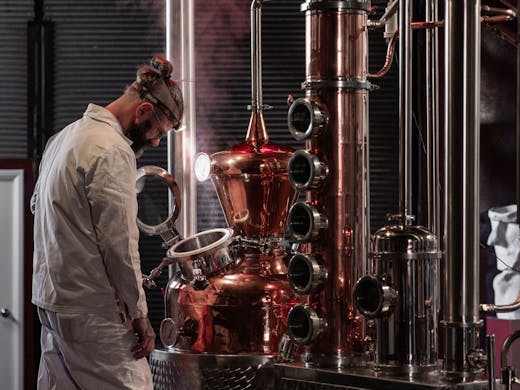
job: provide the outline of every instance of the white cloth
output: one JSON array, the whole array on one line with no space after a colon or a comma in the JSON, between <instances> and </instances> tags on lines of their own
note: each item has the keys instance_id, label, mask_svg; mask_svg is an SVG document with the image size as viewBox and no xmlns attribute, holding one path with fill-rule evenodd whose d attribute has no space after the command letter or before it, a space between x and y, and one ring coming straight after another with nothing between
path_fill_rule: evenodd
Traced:
<instances>
[{"instance_id":1,"label":"white cloth","mask_svg":"<svg viewBox=\"0 0 520 390\"><path fill-rule=\"evenodd\" d=\"M68 126L50 140L45 150L41 164L40 173L31 202L34 215L34 241L32 302L37 306L56 312L82 313L113 312L117 309L117 300L126 306L133 319L147 316L146 298L143 290L138 247L136 180L136 157L130 146L131 141L123 135L119 122L109 111L91 103L82 118Z\"/></svg>"},{"instance_id":2,"label":"white cloth","mask_svg":"<svg viewBox=\"0 0 520 390\"><path fill-rule=\"evenodd\" d=\"M131 347L136 344L136 337L129 328L130 322L123 319L116 314L83 314L55 313L39 308L38 313L42 326L41 339L42 353L38 378L38 390L121 390L125 389L140 390L151 390L153 387L150 368L146 359L135 360L130 351Z\"/></svg>"},{"instance_id":3,"label":"white cloth","mask_svg":"<svg viewBox=\"0 0 520 390\"><path fill-rule=\"evenodd\" d=\"M520 269L520 233L518 224L516 220L516 204L488 209L488 214L491 224L491 231L486 243L494 248L497 259L497 270L502 271L493 278L493 286L496 305L508 305L516 301L520 293L520 273L510 268ZM513 312L503 313L497 313L497 318L506 319L520 319L520 309Z\"/></svg>"},{"instance_id":4,"label":"white cloth","mask_svg":"<svg viewBox=\"0 0 520 390\"><path fill-rule=\"evenodd\" d=\"M130 349L136 344L135 335L115 320L125 311L133 318L142 318L147 316L146 298L143 290L138 247L136 180L136 158L129 139L124 136L120 124L110 111L91 103L82 118L66 127L48 142L40 167L40 173L31 202L34 218L34 241L32 302L48 314L42 318L42 357L40 367L41 389L148 389L148 380L143 379L150 371L146 358L131 364L133 359ZM119 386L123 381L128 387Z\"/></svg>"}]
</instances>

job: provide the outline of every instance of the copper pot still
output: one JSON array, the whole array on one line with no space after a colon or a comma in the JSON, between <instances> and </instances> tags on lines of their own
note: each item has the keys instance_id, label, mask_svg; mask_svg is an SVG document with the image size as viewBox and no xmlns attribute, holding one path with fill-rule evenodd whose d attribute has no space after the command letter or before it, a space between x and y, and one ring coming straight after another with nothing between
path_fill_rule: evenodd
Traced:
<instances>
[{"instance_id":1,"label":"copper pot still","mask_svg":"<svg viewBox=\"0 0 520 390\"><path fill-rule=\"evenodd\" d=\"M261 90L260 35L260 19L261 1L253 1L251 5L252 41L252 113L246 137L244 142L209 156L201 153L195 163L196 172L202 166L215 185L229 228L205 231L179 241L168 250L167 255L178 271L168 283L165 293L165 316L160 329L161 340L167 349L181 355L196 353L243 356L247 366L247 356L276 356L279 352L279 344L287 330L286 322L289 310L300 299L291 289L287 280L287 256L284 241L288 211L295 198L295 191L288 182L287 167L293 152L290 148L270 142L264 122Z\"/></svg>"},{"instance_id":2,"label":"copper pot still","mask_svg":"<svg viewBox=\"0 0 520 390\"><path fill-rule=\"evenodd\" d=\"M161 340L165 346L183 351L228 354L258 354L277 355L280 339L286 332L286 320L289 309L298 299L287 282L286 251L283 241L288 210L294 199L294 193L287 176L287 164L292 152L287 148L269 143L264 144L255 149L251 143L245 142L226 151L219 152L209 157L211 162L211 177L220 199L229 227L200 233L181 241L170 248L167 254L178 266L179 271L169 282L165 293L166 317L161 328ZM215 251L220 241L224 247ZM210 254L210 260L206 260L208 252L215 252Z\"/></svg>"}]
</instances>

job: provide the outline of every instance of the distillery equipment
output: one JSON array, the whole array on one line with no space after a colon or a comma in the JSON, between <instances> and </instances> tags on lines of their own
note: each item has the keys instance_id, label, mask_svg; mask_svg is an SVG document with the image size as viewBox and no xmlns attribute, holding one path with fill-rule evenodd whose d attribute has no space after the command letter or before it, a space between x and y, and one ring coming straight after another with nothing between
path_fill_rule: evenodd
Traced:
<instances>
[{"instance_id":1,"label":"distillery equipment","mask_svg":"<svg viewBox=\"0 0 520 390\"><path fill-rule=\"evenodd\" d=\"M288 112L288 127L295 138L306 140L306 149L295 152L289 164L289 177L293 187L306 193L306 199L295 204L288 213L289 236L299 244L299 252L289 262L288 277L293 290L306 298L305 303L294 306L288 316L288 332L295 343L305 346L305 364L277 364L277 387L285 389L332 387L369 389L484 388L495 381L488 363L489 382L481 380L487 361L492 360L492 337L489 338L487 355L480 347L479 334L481 326L478 298L479 269L478 262L478 116L480 22L490 19L480 17L480 2L444 2L444 20L438 20L438 2L426 2L426 22L413 22L413 1L392 1L379 21L368 21L369 4L361 2L306 1L301 7L306 19L306 79L303 84L306 96L294 101ZM367 154L368 132L366 104L372 84L366 79L383 77L390 65L396 37L399 43L399 81L400 195L399 214L392 217L391 224L380 229L370 238L366 228L368 176ZM444 87L440 87L439 35L433 30L427 33L426 63L427 87L427 148L428 227L412 225L412 202L412 29L444 26ZM387 61L379 73L368 74L365 67L367 54L365 30L382 27L389 42ZM339 340L348 340L346 349ZM442 137L444 150L438 148Z\"/></svg>"},{"instance_id":2,"label":"distillery equipment","mask_svg":"<svg viewBox=\"0 0 520 390\"><path fill-rule=\"evenodd\" d=\"M438 340L440 285L440 253L435 236L425 228L420 226L403 225L398 223L380 229L374 234L371 261L372 274L363 277L357 282L354 292L354 300L358 308L365 317L374 319L376 328L375 345L375 369L392 373L418 374L438 369Z\"/></svg>"},{"instance_id":3,"label":"distillery equipment","mask_svg":"<svg viewBox=\"0 0 520 390\"><path fill-rule=\"evenodd\" d=\"M167 250L162 263L143 280L150 288L163 269L172 269L164 294L165 310L159 336L163 347L154 351L150 358L156 389L410 389L495 389L493 335L487 337L487 354L480 346L481 314L517 309L520 301L504 306L479 304L478 224L479 92L480 23L510 19L514 11L481 6L480 2L425 1L425 22L413 18L414 1L391 0L378 20L369 20L374 10L370 1L308 0L299 5L305 19L305 78L302 83L303 97L290 98L287 121L289 133L306 145L297 151L271 142L264 123L261 78L261 0L251 2L251 116L245 141L212 155L199 154L192 164L199 179L212 178L228 226L181 236L169 221L160 223L161 229L141 223L148 234L161 234ZM369 92L376 88L374 79L384 77L390 66L397 41L399 73L399 211L371 236L369 229ZM427 218L415 225L412 210L413 175L412 96L413 29L427 29L425 54L426 158ZM382 28L388 41L386 64L376 73L368 73L368 30ZM502 382L509 386L515 381L513 369L502 356ZM505 351L518 336L513 335L504 346ZM181 203L177 203L170 214L177 216ZM481 9L496 16L481 17ZM443 28L443 42L439 41L439 28Z\"/></svg>"},{"instance_id":4,"label":"distillery equipment","mask_svg":"<svg viewBox=\"0 0 520 390\"><path fill-rule=\"evenodd\" d=\"M413 218L409 213L411 209L411 87L411 37L412 3L401 1L399 5L400 113L400 214L393 217L396 223L382 228L375 232L372 242L370 269L371 274L363 277L357 282L353 292L355 304L365 317L374 319L376 329L374 369L397 374L419 375L438 369L438 334L440 301L440 260L441 256L435 235L425 227L412 225Z\"/></svg>"},{"instance_id":5,"label":"distillery equipment","mask_svg":"<svg viewBox=\"0 0 520 390\"><path fill-rule=\"evenodd\" d=\"M200 154L194 164L198 176L204 173L211 178L221 203L228 227L200 232L181 239L168 246L165 260L144 280L149 284L166 266L173 265L174 271L164 291L165 311L160 330L160 338L164 348L156 350L151 354L151 363L156 389L185 389L272 388L273 376L267 374L270 362L280 354L280 344L286 344L288 310L300 299L291 289L287 277L287 246L284 240L288 211L295 199L295 191L290 185L287 173L288 163L293 153L292 149L270 142L264 121L261 82L261 1L254 0L251 5L251 43L252 87L251 117L244 142L210 155Z\"/></svg>"},{"instance_id":6,"label":"distillery equipment","mask_svg":"<svg viewBox=\"0 0 520 390\"><path fill-rule=\"evenodd\" d=\"M298 251L289 262L288 273L289 282L296 293L304 298L304 302L293 307L288 316L288 332L293 342L305 348L305 362L319 366L351 366L361 364L365 341L365 326L363 318L355 307L351 292L355 281L365 273L367 256L369 207L368 200L368 95L371 85L367 80L367 21L370 4L365 1L344 2L308 1L301 5L301 11L305 13L306 35L306 78L302 85L306 95L293 101L288 113L288 127L294 139L305 140L305 149L296 151L288 163L289 179L294 189L305 193L305 199L294 204L290 209L287 222L289 238L298 245Z\"/></svg>"}]
</instances>

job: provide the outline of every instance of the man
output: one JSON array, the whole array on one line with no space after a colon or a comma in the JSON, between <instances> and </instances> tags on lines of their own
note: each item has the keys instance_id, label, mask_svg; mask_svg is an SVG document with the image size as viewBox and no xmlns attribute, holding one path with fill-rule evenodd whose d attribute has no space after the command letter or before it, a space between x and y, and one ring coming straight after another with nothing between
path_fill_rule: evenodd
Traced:
<instances>
[{"instance_id":1,"label":"man","mask_svg":"<svg viewBox=\"0 0 520 390\"><path fill-rule=\"evenodd\" d=\"M85 389L89 390L152 389L150 368L145 358L154 348L155 335L147 316L147 306L143 290L138 247L136 181L136 159L147 145L158 146L161 138L171 129L179 128L183 110L182 94L177 84L171 78L172 65L163 57L154 57L150 65L138 69L136 81L118 98L105 107L90 104L82 118L69 125L49 140L40 165L40 173L31 202L34 215L33 302L37 307L42 326L41 339L42 353L38 378L38 389Z\"/></svg>"}]
</instances>

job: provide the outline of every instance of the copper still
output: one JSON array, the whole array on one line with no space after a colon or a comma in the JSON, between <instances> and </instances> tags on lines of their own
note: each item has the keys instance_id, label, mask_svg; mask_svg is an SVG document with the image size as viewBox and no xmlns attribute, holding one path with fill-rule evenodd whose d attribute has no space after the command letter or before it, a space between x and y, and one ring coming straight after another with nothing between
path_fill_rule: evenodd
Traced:
<instances>
[{"instance_id":1,"label":"copper still","mask_svg":"<svg viewBox=\"0 0 520 390\"><path fill-rule=\"evenodd\" d=\"M309 0L300 6L306 17L306 79L303 83L305 97L293 101L288 114L288 126L294 138L306 141L305 150L296 151L289 163L289 179L294 189L305 192L306 200L292 205L288 218L289 236L299 244L299 252L289 262L289 280L294 290L305 298L305 303L293 307L288 318L289 335L295 343L306 346L306 361L315 365L332 366L358 365L364 349L365 337L365 322L353 304L352 291L355 282L365 273L367 260L369 204L368 195L368 95L371 85L367 80L367 17L370 3L366 1L333 2Z\"/></svg>"},{"instance_id":2,"label":"copper still","mask_svg":"<svg viewBox=\"0 0 520 390\"><path fill-rule=\"evenodd\" d=\"M279 353L279 346L287 332L287 318L289 310L300 299L291 289L287 280L287 246L284 240L288 211L295 198L295 191L288 182L287 167L293 152L290 148L270 143L264 122L261 83L261 1L255 0L251 5L252 94L251 117L245 141L226 150L209 156L201 154L195 163L196 169L203 164L216 189L229 227L201 232L181 240L169 248L165 263L174 264L176 269L165 290L165 317L161 324L160 337L166 350L154 354L155 382L181 389L210 389L229 388L229 367L233 366L242 373L255 372ZM260 380L254 375L243 375L244 382L234 382L234 388L249 388L254 383L258 387ZM212 373L212 383L202 381L209 369Z\"/></svg>"}]
</instances>

